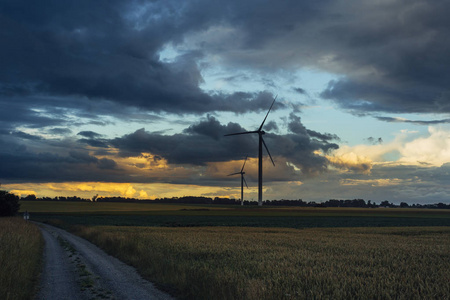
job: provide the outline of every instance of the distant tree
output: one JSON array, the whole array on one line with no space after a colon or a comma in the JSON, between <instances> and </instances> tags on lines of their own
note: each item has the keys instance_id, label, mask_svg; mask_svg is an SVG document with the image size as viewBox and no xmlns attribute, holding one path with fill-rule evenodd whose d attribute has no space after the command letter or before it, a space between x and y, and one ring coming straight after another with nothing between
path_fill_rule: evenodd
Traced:
<instances>
[{"instance_id":1,"label":"distant tree","mask_svg":"<svg viewBox=\"0 0 450 300\"><path fill-rule=\"evenodd\" d=\"M16 215L20 207L19 201L19 197L6 191L0 191L0 216L12 216Z\"/></svg>"},{"instance_id":2,"label":"distant tree","mask_svg":"<svg viewBox=\"0 0 450 300\"><path fill-rule=\"evenodd\" d=\"M94 196L93 195L92 202L96 202L98 197L100 196L97 194Z\"/></svg>"},{"instance_id":3,"label":"distant tree","mask_svg":"<svg viewBox=\"0 0 450 300\"><path fill-rule=\"evenodd\" d=\"M401 202L400 205L401 208L407 208L410 206L405 202Z\"/></svg>"},{"instance_id":4,"label":"distant tree","mask_svg":"<svg viewBox=\"0 0 450 300\"><path fill-rule=\"evenodd\" d=\"M21 199L23 200L34 200L38 199L36 197L36 195L32 194L28 195L25 197Z\"/></svg>"},{"instance_id":5,"label":"distant tree","mask_svg":"<svg viewBox=\"0 0 450 300\"><path fill-rule=\"evenodd\" d=\"M382 201L380 204L380 207L389 207L393 204L389 203L389 201L385 200L386 201Z\"/></svg>"}]
</instances>

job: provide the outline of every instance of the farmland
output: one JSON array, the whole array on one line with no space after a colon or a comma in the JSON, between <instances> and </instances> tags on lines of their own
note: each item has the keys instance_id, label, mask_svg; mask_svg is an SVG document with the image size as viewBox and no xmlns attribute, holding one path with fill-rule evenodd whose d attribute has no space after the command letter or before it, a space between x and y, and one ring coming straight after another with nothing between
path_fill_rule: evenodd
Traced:
<instances>
[{"instance_id":1,"label":"farmland","mask_svg":"<svg viewBox=\"0 0 450 300\"><path fill-rule=\"evenodd\" d=\"M104 225L129 226L159 226L168 227L217 226L272 227L304 228L325 227L375 227L398 226L450 226L450 210L428 209L390 209L378 208L374 209L356 208L300 208L272 207L268 206L261 208L236 206L160 204L136 203L107 203L36 201L23 201L21 210L30 212L34 220L41 221L56 220L71 225L87 225L91 226Z\"/></svg>"},{"instance_id":2,"label":"farmland","mask_svg":"<svg viewBox=\"0 0 450 300\"><path fill-rule=\"evenodd\" d=\"M296 298L337 299L372 299L376 298L417 299L443 299L449 295L450 257L450 227L380 228L340 228L302 229L230 227L165 228L147 227L101 227L78 227L76 233L98 245L109 253L136 267L144 276L164 287L174 288L178 297L190 299L292 299Z\"/></svg>"},{"instance_id":3,"label":"farmland","mask_svg":"<svg viewBox=\"0 0 450 300\"><path fill-rule=\"evenodd\" d=\"M182 299L329 299L382 298L415 299L446 298L450 293L450 214L449 210L401 209L303 208L247 207L204 205L176 205L129 203L80 203L34 202L22 202L22 211L29 210L33 219L63 227L93 242L110 254L137 268L143 276Z\"/></svg>"},{"instance_id":4,"label":"farmland","mask_svg":"<svg viewBox=\"0 0 450 300\"><path fill-rule=\"evenodd\" d=\"M0 264L1 268L0 277L0 299L7 299L11 300L18 299L30 299L34 292L35 287L40 266L43 246L43 240L36 225L25 221L23 219L10 217L11 218L0 218Z\"/></svg>"}]
</instances>

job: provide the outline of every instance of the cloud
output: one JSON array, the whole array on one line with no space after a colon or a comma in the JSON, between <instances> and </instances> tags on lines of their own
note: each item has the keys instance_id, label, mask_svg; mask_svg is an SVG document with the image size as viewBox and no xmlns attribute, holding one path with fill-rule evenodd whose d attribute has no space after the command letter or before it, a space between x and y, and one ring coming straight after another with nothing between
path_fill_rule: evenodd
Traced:
<instances>
[{"instance_id":1,"label":"cloud","mask_svg":"<svg viewBox=\"0 0 450 300\"><path fill-rule=\"evenodd\" d=\"M80 135L84 137L92 139L95 138L101 137L102 135L92 131L82 131L77 134L78 135Z\"/></svg>"},{"instance_id":2,"label":"cloud","mask_svg":"<svg viewBox=\"0 0 450 300\"><path fill-rule=\"evenodd\" d=\"M426 125L441 124L445 124L450 123L450 119L433 120L429 121L419 120L409 120L404 118L396 117L395 118L391 117L376 117L378 120L383 121L397 123L409 123L419 125Z\"/></svg>"},{"instance_id":3,"label":"cloud","mask_svg":"<svg viewBox=\"0 0 450 300\"><path fill-rule=\"evenodd\" d=\"M450 132L445 130L434 127L429 127L429 135L426 137L421 137L407 143L399 150L401 157L398 162L415 165L420 164L427 164L435 166L441 166L450 161Z\"/></svg>"},{"instance_id":4,"label":"cloud","mask_svg":"<svg viewBox=\"0 0 450 300\"><path fill-rule=\"evenodd\" d=\"M377 139L373 137L369 137L368 139L367 137L367 141L370 143L375 145L376 144L381 144L383 143L383 139L381 137L377 138Z\"/></svg>"},{"instance_id":5,"label":"cloud","mask_svg":"<svg viewBox=\"0 0 450 300\"><path fill-rule=\"evenodd\" d=\"M395 178L392 178L388 179L365 179L367 180L359 179L345 179L341 180L341 185L346 186L358 186L363 185L378 186L382 187L389 186L396 186L400 185L405 184L412 181L413 180L407 180Z\"/></svg>"},{"instance_id":6,"label":"cloud","mask_svg":"<svg viewBox=\"0 0 450 300\"><path fill-rule=\"evenodd\" d=\"M327 156L328 160L330 161L331 165L339 169L344 170L352 171L353 172L369 174L373 164L371 160L364 156L359 156L353 152L348 152L350 153L345 153L341 155Z\"/></svg>"},{"instance_id":7,"label":"cloud","mask_svg":"<svg viewBox=\"0 0 450 300\"><path fill-rule=\"evenodd\" d=\"M19 180L29 182L97 181L114 182L168 182L190 184L221 185L225 183L217 175L218 170L227 170L226 164L232 161L240 161L248 155L249 159L248 167L254 174L250 176L257 174L255 162L258 156L258 136L254 134L224 137L227 133L243 132L248 130L237 123L230 122L224 125L213 116L209 115L199 121L172 135L159 132L148 132L143 128L114 139L106 139L102 135L92 131L81 131L74 137L70 137L60 140L36 139L32 138L20 139L12 135L0 135L0 140L11 146L0 150L0 171L3 180ZM312 176L326 172L331 162L320 153L327 153L339 147L330 140L338 137L328 134L324 134L306 129L297 115L291 113L287 127L289 131L284 134L268 132L263 137L277 165L274 169L270 163L265 163L265 168L270 167L265 178L277 181L296 181L297 177ZM277 129L274 122L269 128ZM264 158L268 155L264 150ZM80 136L87 138L76 139ZM90 147L85 147L86 142Z\"/></svg>"},{"instance_id":8,"label":"cloud","mask_svg":"<svg viewBox=\"0 0 450 300\"><path fill-rule=\"evenodd\" d=\"M49 133L59 135L68 135L72 133L72 130L67 128L52 128L48 130Z\"/></svg>"},{"instance_id":9,"label":"cloud","mask_svg":"<svg viewBox=\"0 0 450 300\"><path fill-rule=\"evenodd\" d=\"M258 142L256 134L241 135L225 137L225 134L248 131L236 123L230 123L223 125L211 115L204 120L190 126L182 134L166 135L151 133L141 129L129 134L111 141L112 145L120 150L120 155L126 157L139 155L145 151L167 159L169 164L189 164L203 166L210 162L222 162L241 159L247 155L251 157L257 157L257 146ZM266 133L264 137L272 155L283 157L301 169L304 174L311 175L326 171L328 162L326 158L315 153L316 149L325 152L338 148L337 144L329 143L329 139L338 137L327 135L323 135L316 132L308 131L303 125L299 117L292 114L288 126L291 133L281 135ZM315 139L318 135L322 139Z\"/></svg>"},{"instance_id":10,"label":"cloud","mask_svg":"<svg viewBox=\"0 0 450 300\"><path fill-rule=\"evenodd\" d=\"M389 112L445 113L450 111L448 81L448 20L444 12L450 7L446 1L437 1L432 4L419 1L369 2L353 1L324 1L312 3L305 1L290 1L267 5L255 2L227 1L227 9L221 9L222 4L206 1L188 1L181 4L177 1L135 2L131 1L109 1L103 8L89 1L68 1L66 6L51 0L45 7L16 0L14 4L1 3L1 31L4 45L0 50L0 123L3 128L13 129L18 125L36 128L68 125L70 114L96 119L102 116L130 116L136 107L146 112L185 114L199 114L224 111L240 113L265 110L273 95L266 92L210 92L201 89L204 69L219 67L250 78L262 73L271 74L280 71L287 73L301 69L317 69L338 75L320 95L355 113L382 111ZM161 52L169 46L176 52L170 60L164 60ZM306 95L306 89L295 85L294 92ZM266 88L278 87L272 84L265 83ZM429 122L448 122L444 119ZM424 121L410 121L418 124ZM231 78L239 75L226 75Z\"/></svg>"},{"instance_id":11,"label":"cloud","mask_svg":"<svg viewBox=\"0 0 450 300\"><path fill-rule=\"evenodd\" d=\"M429 126L428 136L416 136L415 134L403 131L399 132L393 141L386 143L382 143L376 142L370 145L342 146L331 154L326 156L331 164L345 170L346 169L356 171L363 173L370 173L374 166L378 165L393 166L398 166L400 171L402 166L429 167L439 167L444 165L450 161L450 131L441 128Z\"/></svg>"},{"instance_id":12,"label":"cloud","mask_svg":"<svg viewBox=\"0 0 450 300\"><path fill-rule=\"evenodd\" d=\"M0 51L0 144L9 146L0 148L0 172L2 180L36 182L91 181L143 183L154 182L218 185L223 183L220 173L228 162L237 169L246 155L250 156L249 170L253 174L258 142L256 135L223 137L224 134L255 129L231 122L223 124L221 112L241 114L266 111L273 99L275 90L287 90L298 97L313 97L312 91L291 75L301 70L315 70L335 75L326 88L313 96L320 96L358 115L373 114L378 120L423 125L447 124L449 120L444 117L429 121L384 117L382 113L422 113L445 114L450 112L449 67L449 1L438 0L431 3L421 1L281 1L268 4L252 1L231 0L226 3L206 1L86 1L47 1L45 5L19 0L0 3L0 33L2 40ZM314 189L305 183L319 173L333 181L333 186L338 189L341 176L349 180L387 179L389 170L394 178L404 181L405 187L397 197L415 197L414 185L429 197L442 197L447 191L438 176L446 177L449 145L447 131L432 126L428 136L420 138L402 132L394 141L366 140L374 145L338 146L339 136L306 128L299 115L293 113L286 117L286 124L268 120L264 138L277 164L266 176L277 183L302 181L301 188ZM247 80L258 81L258 86L246 86L245 90L209 91L201 89L210 70L218 70L222 81L245 86ZM128 134L114 132L115 138L100 134L99 126L117 126L118 119L133 124ZM184 118L176 124L186 127L175 134L154 126L156 121L170 122L173 115ZM285 97L282 93L273 110L300 107L299 102ZM134 185L127 194L144 192L153 195L157 194ZM207 116L190 125L186 115ZM153 131L136 130L144 121ZM417 176L421 179L409 183L404 176ZM298 190L294 183L289 188L294 193ZM439 189L430 178L443 185ZM281 85L277 75L285 80Z\"/></svg>"},{"instance_id":13,"label":"cloud","mask_svg":"<svg viewBox=\"0 0 450 300\"><path fill-rule=\"evenodd\" d=\"M102 9L88 1L70 2L63 6L53 1L44 7L32 5L25 1L18 1L13 5L3 4L1 21L4 45L0 50L0 57L6 58L0 64L0 101L8 102L13 98L19 99L22 104L31 103L37 96L41 100L33 106L38 106L50 101L58 103L56 107L86 110L85 104L102 105L102 111L113 113L122 106L132 106L155 112L169 112L178 114L220 111L245 112L264 109L270 95L266 93L253 93L209 94L201 90L199 86L203 81L197 62L203 58L200 50L193 50L178 56L171 62L159 61L159 53L166 43L179 41L185 33L201 28L213 20L212 16L199 21L196 11L205 7L193 7L191 3L186 3L183 10L178 4L169 2L150 4L121 1L108 2ZM25 110L21 115L30 117L35 113ZM44 117L33 122L46 122ZM87 18L85 11L90 11ZM112 102L117 105L107 105Z\"/></svg>"},{"instance_id":14,"label":"cloud","mask_svg":"<svg viewBox=\"0 0 450 300\"><path fill-rule=\"evenodd\" d=\"M36 195L36 192L33 190L25 190L19 189L21 190L10 190L9 192L16 195L20 197L25 197L29 195Z\"/></svg>"},{"instance_id":15,"label":"cloud","mask_svg":"<svg viewBox=\"0 0 450 300\"><path fill-rule=\"evenodd\" d=\"M417 1L372 2L350 1L324 1L318 2L294 1L271 4L269 9L264 5L229 1L227 11L220 17L213 15L222 22L208 26L204 30L191 32L185 37L185 49L201 49L206 57L215 58L215 62L227 67L243 67L266 71L312 68L339 75L320 95L325 98L332 100L343 108L359 113L376 112L450 113L449 95L448 52L450 41L446 38L450 32L449 21L444 12L450 8L448 1L425 2ZM211 37L219 34L220 38Z\"/></svg>"},{"instance_id":16,"label":"cloud","mask_svg":"<svg viewBox=\"0 0 450 300\"><path fill-rule=\"evenodd\" d=\"M308 95L308 94L305 89L298 87L296 87L292 89L294 90L294 91L300 94L304 95Z\"/></svg>"}]
</instances>

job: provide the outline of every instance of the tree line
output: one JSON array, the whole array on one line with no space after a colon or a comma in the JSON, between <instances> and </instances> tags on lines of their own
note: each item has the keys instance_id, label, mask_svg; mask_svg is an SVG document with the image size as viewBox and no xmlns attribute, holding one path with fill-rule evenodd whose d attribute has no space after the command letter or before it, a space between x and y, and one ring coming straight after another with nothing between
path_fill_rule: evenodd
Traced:
<instances>
[{"instance_id":1,"label":"tree line","mask_svg":"<svg viewBox=\"0 0 450 300\"><path fill-rule=\"evenodd\" d=\"M29 195L20 199L26 201L74 201L97 202L108 202L149 203L161 203L184 204L210 204L233 205L240 205L240 199L229 198L225 197L215 197L191 196L149 199L142 199L122 197L99 197L96 195L90 199L82 198L76 196L68 197L59 196L54 198L46 197L37 198L35 195ZM263 201L263 205L278 206L315 207L336 207L359 208L376 208L380 207L399 208L419 208L442 209L450 209L450 204L439 203L435 204L409 204L403 201L398 205L392 203L387 200L383 201L378 204L369 200L359 199L345 200L331 199L324 202L318 202L312 201L308 202L301 199L294 200L284 199L279 200L267 200ZM257 201L244 200L244 205L250 206L257 205Z\"/></svg>"}]
</instances>

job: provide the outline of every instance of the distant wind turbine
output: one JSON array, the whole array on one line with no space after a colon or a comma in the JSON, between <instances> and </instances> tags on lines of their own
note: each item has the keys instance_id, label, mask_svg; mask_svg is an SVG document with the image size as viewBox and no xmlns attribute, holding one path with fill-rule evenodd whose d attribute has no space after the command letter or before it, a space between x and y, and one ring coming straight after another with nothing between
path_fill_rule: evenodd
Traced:
<instances>
[{"instance_id":1,"label":"distant wind turbine","mask_svg":"<svg viewBox=\"0 0 450 300\"><path fill-rule=\"evenodd\" d=\"M242 167L240 172L233 173L228 175L229 176L231 176L239 174L241 175L241 205L243 205L244 198L243 197L243 183L244 185L244 182L248 189L248 187L247 183L244 177L245 172L243 172L246 161L248 157L249 156L247 156Z\"/></svg>"},{"instance_id":2,"label":"distant wind turbine","mask_svg":"<svg viewBox=\"0 0 450 300\"><path fill-rule=\"evenodd\" d=\"M275 97L263 121L257 131L250 131L237 133L227 134L225 136L239 135L244 134L248 134L257 133L259 136L259 147L258 168L258 206L262 206L262 153L263 151L262 146L264 145L265 148L271 160L273 165L275 166L275 164L270 153L266 144L263 139L263 136L265 133L262 129L265 122L274 104L277 97Z\"/></svg>"}]
</instances>

